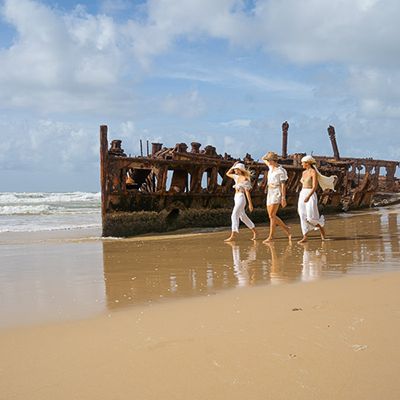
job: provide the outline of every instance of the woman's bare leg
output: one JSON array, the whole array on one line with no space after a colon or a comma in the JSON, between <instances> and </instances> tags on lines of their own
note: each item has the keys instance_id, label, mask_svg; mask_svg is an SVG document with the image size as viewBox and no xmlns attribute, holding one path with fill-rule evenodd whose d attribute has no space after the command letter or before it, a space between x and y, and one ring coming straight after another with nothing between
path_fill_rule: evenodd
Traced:
<instances>
[{"instance_id":1,"label":"woman's bare leg","mask_svg":"<svg viewBox=\"0 0 400 400\"><path fill-rule=\"evenodd\" d=\"M230 237L224 240L226 242L230 242L235 240L237 236L237 233L232 231Z\"/></svg>"},{"instance_id":2,"label":"woman's bare leg","mask_svg":"<svg viewBox=\"0 0 400 400\"><path fill-rule=\"evenodd\" d=\"M273 236L275 231L275 228L277 223L276 218L276 214L279 208L279 204L273 204L267 206L267 210L270 222L270 228L269 235L265 241L263 242L268 242L273 240Z\"/></svg>"},{"instance_id":3,"label":"woman's bare leg","mask_svg":"<svg viewBox=\"0 0 400 400\"><path fill-rule=\"evenodd\" d=\"M277 205L279 207L279 203L278 205L273 204L271 205L267 205L267 211L270 223L270 225L269 234L267 238L264 242L268 242L272 240L275 231L275 227L276 221L275 223L274 215L277 213L274 213L274 209Z\"/></svg>"},{"instance_id":4,"label":"woman's bare leg","mask_svg":"<svg viewBox=\"0 0 400 400\"><path fill-rule=\"evenodd\" d=\"M326 238L326 232L323 226L319 225L317 225L320 230L321 238L323 240L327 239Z\"/></svg>"},{"instance_id":5,"label":"woman's bare leg","mask_svg":"<svg viewBox=\"0 0 400 400\"><path fill-rule=\"evenodd\" d=\"M308 238L306 233L301 240L297 242L297 243L301 244L307 242Z\"/></svg>"},{"instance_id":6,"label":"woman's bare leg","mask_svg":"<svg viewBox=\"0 0 400 400\"><path fill-rule=\"evenodd\" d=\"M290 227L286 224L285 224L281 218L276 215L275 214L276 224L278 225L282 228L288 237L289 240L291 240L291 232Z\"/></svg>"},{"instance_id":7,"label":"woman's bare leg","mask_svg":"<svg viewBox=\"0 0 400 400\"><path fill-rule=\"evenodd\" d=\"M275 230L276 225L279 225L284 231L288 237L289 241L291 240L291 233L290 229L281 219L281 218L276 215L279 208L279 204L273 204L268 206L267 207L268 213L270 221L270 232L268 238L264 241L267 242L272 241Z\"/></svg>"}]
</instances>

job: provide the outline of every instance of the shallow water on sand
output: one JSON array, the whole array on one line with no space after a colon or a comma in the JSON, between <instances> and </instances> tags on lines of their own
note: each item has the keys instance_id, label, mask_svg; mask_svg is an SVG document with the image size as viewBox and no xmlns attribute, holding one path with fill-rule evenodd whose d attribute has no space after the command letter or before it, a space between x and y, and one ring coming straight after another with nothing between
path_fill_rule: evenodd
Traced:
<instances>
[{"instance_id":1,"label":"shallow water on sand","mask_svg":"<svg viewBox=\"0 0 400 400\"><path fill-rule=\"evenodd\" d=\"M327 217L326 227L330 240L323 242L315 234L307 244L299 245L294 241L290 245L279 233L275 242L263 245L262 240L252 242L247 228L242 228L238 242L226 244L222 240L228 236L228 231L177 234L126 239L75 238L70 232L67 236L0 236L0 326L37 323L42 321L82 318L135 305L151 305L173 299L199 295L211 295L221 290L260 285L280 284L314 280L345 275L400 270L400 247L398 225L400 206L384 208ZM294 235L300 237L297 219L290 222ZM266 238L267 226L259 228L260 238Z\"/></svg>"}]
</instances>

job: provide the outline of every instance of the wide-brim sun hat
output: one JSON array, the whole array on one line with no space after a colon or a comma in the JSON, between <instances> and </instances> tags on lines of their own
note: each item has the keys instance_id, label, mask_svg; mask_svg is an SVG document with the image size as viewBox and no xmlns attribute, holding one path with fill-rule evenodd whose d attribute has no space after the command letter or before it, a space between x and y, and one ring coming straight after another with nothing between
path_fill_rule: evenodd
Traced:
<instances>
[{"instance_id":1,"label":"wide-brim sun hat","mask_svg":"<svg viewBox=\"0 0 400 400\"><path fill-rule=\"evenodd\" d=\"M244 164L242 163L236 163L238 164L234 165L233 169L238 169L246 172L247 171Z\"/></svg>"},{"instance_id":2,"label":"wide-brim sun hat","mask_svg":"<svg viewBox=\"0 0 400 400\"><path fill-rule=\"evenodd\" d=\"M301 159L302 164L303 163L316 164L316 160L311 156L309 155L307 155L305 156Z\"/></svg>"}]
</instances>

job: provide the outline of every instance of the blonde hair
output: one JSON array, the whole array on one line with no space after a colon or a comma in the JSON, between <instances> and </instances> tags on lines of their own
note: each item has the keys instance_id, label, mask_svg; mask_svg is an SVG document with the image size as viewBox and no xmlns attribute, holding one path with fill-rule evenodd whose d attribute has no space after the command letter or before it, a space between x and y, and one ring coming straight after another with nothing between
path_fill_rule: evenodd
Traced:
<instances>
[{"instance_id":1,"label":"blonde hair","mask_svg":"<svg viewBox=\"0 0 400 400\"><path fill-rule=\"evenodd\" d=\"M234 170L238 171L242 171L241 172L244 176L250 180L251 176L251 172L247 169L238 168L234 168Z\"/></svg>"},{"instance_id":2,"label":"blonde hair","mask_svg":"<svg viewBox=\"0 0 400 400\"><path fill-rule=\"evenodd\" d=\"M278 161L279 159L278 154L274 152L270 151L262 157L263 160L270 161Z\"/></svg>"}]
</instances>

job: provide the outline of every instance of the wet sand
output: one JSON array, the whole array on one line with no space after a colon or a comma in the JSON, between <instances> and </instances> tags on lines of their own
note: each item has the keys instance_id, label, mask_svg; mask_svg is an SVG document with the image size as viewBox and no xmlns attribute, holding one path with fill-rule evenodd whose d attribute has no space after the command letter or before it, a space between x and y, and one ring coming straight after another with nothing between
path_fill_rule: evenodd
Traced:
<instances>
[{"instance_id":1,"label":"wet sand","mask_svg":"<svg viewBox=\"0 0 400 400\"><path fill-rule=\"evenodd\" d=\"M398 335L400 324L400 252L398 222L400 207L396 207L328 217L327 227L331 240L322 243L316 235L305 245L290 244L279 234L275 243L267 245L249 240L250 233L243 229L237 243L224 244L228 231L189 232L115 240L99 240L94 233L76 235L72 232L29 236L11 235L0 237L0 399L146 399L362 399L400 399L400 385L397 376L400 354ZM294 235L301 236L297 226L293 225ZM266 237L266 227L260 227L260 233Z\"/></svg>"},{"instance_id":2,"label":"wet sand","mask_svg":"<svg viewBox=\"0 0 400 400\"><path fill-rule=\"evenodd\" d=\"M218 294L150 306L140 306L86 320L28 327L3 329L0 333L0 353L1 399L53 400L88 399L210 399L382 399L388 400L400 398L400 385L397 374L400 357L398 334L400 327L400 299L398 292L400 273L387 273L379 275L355 276L345 279L322 280L306 284L267 286L222 292Z\"/></svg>"},{"instance_id":3,"label":"wet sand","mask_svg":"<svg viewBox=\"0 0 400 400\"><path fill-rule=\"evenodd\" d=\"M88 318L96 315L118 311L125 308L159 304L241 288L263 285L269 287L276 285L317 280L342 276L400 270L400 249L398 223L400 206L327 217L327 229L331 240L322 243L315 234L307 244L300 246L294 241L291 246L280 232L275 243L264 245L261 240L252 243L250 232L242 227L238 242L227 244L222 241L230 234L227 230L203 231L199 232L187 231L165 235L150 235L126 239L99 239L95 232L66 232L4 235L0 235L0 301L1 309L0 328L14 326ZM300 238L298 220L288 221L293 227L293 234ZM267 226L259 227L260 238L267 237Z\"/></svg>"}]
</instances>

